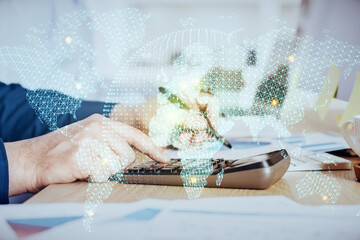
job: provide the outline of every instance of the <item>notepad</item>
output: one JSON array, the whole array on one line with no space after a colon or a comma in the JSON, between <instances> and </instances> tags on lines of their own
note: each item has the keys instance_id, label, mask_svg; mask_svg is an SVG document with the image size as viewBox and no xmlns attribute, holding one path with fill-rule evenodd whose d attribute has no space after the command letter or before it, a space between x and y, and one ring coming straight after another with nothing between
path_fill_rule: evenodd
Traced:
<instances>
[{"instance_id":1,"label":"notepad","mask_svg":"<svg viewBox=\"0 0 360 240\"><path fill-rule=\"evenodd\" d=\"M356 76L356 78L352 92L346 109L342 116L342 117L338 124L339 127L343 125L343 123L347 120L351 120L356 114L360 114L360 72L358 72Z\"/></svg>"},{"instance_id":2,"label":"notepad","mask_svg":"<svg viewBox=\"0 0 360 240\"><path fill-rule=\"evenodd\" d=\"M338 68L333 64L330 67L327 79L321 92L317 101L316 107L316 111L317 111L322 121L324 120L328 110L330 103L331 99L333 98L339 83L340 77L340 72Z\"/></svg>"},{"instance_id":3,"label":"notepad","mask_svg":"<svg viewBox=\"0 0 360 240\"><path fill-rule=\"evenodd\" d=\"M348 149L348 146L342 136L336 133L328 132L312 132L314 133L298 134L283 138L260 138L256 141L253 141L246 138L230 140L228 141L234 146L234 150L230 150L223 148L217 153L214 155L218 158L235 159L268 152L284 148L288 151L291 159L291 163L288 171L301 171L324 170L344 170L351 169L351 162L346 159L327 153L338 150Z\"/></svg>"},{"instance_id":4,"label":"notepad","mask_svg":"<svg viewBox=\"0 0 360 240\"><path fill-rule=\"evenodd\" d=\"M344 170L351 169L351 162L346 159L327 153L333 151L347 149L349 148L342 136L336 133L328 132L312 132L314 133L298 134L283 138L272 138L266 137L255 140L251 138L241 138L229 139L230 145L231 143L234 149L229 149L223 146L212 158L239 159L274 151L285 148L288 152L291 159L291 163L288 171L300 171L323 170ZM172 150L167 150L167 153L174 158L179 158L176 151Z\"/></svg>"},{"instance_id":5,"label":"notepad","mask_svg":"<svg viewBox=\"0 0 360 240\"><path fill-rule=\"evenodd\" d=\"M311 133L299 134L293 135L287 138L281 138L283 139L276 138L273 140L281 140L281 142L285 144L285 147L288 151L291 158L291 163L288 171L324 170L344 170L351 169L351 162L343 158L328 153L330 152L349 148L342 136L336 133L328 132L313 132Z\"/></svg>"},{"instance_id":6,"label":"notepad","mask_svg":"<svg viewBox=\"0 0 360 240\"><path fill-rule=\"evenodd\" d=\"M238 197L208 198L192 200L161 200L151 199L130 203L105 203L94 212L93 221L89 228L90 232L84 228L83 222L86 217L84 204L79 203L25 204L27 205L0 206L0 239L18 239L17 231L9 225L8 220L20 222L26 220L26 224L37 225L44 227L51 225L49 229L39 232L35 232L27 236L33 239L109 239L113 238L120 239L237 239L295 239L322 239L358 239L360 232L358 225L360 205L341 206L337 205L325 206L311 206L299 204L283 196L262 196L258 197ZM52 219L61 218L61 224L49 224L35 219ZM306 194L302 197L318 197L321 202L323 196L307 196ZM74 219L74 215L83 217Z\"/></svg>"}]
</instances>

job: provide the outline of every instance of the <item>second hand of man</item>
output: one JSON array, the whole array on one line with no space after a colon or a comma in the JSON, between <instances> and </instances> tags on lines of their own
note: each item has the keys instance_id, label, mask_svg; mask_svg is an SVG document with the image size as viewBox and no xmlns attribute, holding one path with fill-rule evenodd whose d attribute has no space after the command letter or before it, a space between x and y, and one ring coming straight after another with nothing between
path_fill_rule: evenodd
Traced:
<instances>
[{"instance_id":1,"label":"second hand of man","mask_svg":"<svg viewBox=\"0 0 360 240\"><path fill-rule=\"evenodd\" d=\"M172 103L176 105L178 108L186 110L190 110L190 109L185 103L181 101L181 99L176 96L176 95L172 93L167 89L163 87L159 87L159 91ZM216 130L212 127L205 111L201 109L202 110L200 110L204 117L207 121L209 132L214 135L217 139L220 139L224 141L223 144L227 147L231 149L232 147L230 143L223 137L218 134Z\"/></svg>"}]
</instances>

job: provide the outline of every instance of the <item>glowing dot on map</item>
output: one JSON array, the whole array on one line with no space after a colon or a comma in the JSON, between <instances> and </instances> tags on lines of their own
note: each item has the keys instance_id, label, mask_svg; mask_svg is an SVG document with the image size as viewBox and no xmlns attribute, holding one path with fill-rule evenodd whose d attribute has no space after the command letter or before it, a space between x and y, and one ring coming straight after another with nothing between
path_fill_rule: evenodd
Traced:
<instances>
[{"instance_id":1,"label":"glowing dot on map","mask_svg":"<svg viewBox=\"0 0 360 240\"><path fill-rule=\"evenodd\" d=\"M187 82L181 82L180 85L182 89L188 88L186 87L188 86Z\"/></svg>"},{"instance_id":2,"label":"glowing dot on map","mask_svg":"<svg viewBox=\"0 0 360 240\"><path fill-rule=\"evenodd\" d=\"M82 88L82 84L80 83L76 83L75 88L76 86L76 89L80 90Z\"/></svg>"},{"instance_id":3,"label":"glowing dot on map","mask_svg":"<svg viewBox=\"0 0 360 240\"><path fill-rule=\"evenodd\" d=\"M109 161L105 158L103 158L102 161L105 166L108 162Z\"/></svg>"},{"instance_id":4,"label":"glowing dot on map","mask_svg":"<svg viewBox=\"0 0 360 240\"><path fill-rule=\"evenodd\" d=\"M90 210L87 212L87 214L90 218L91 217L94 215L94 212Z\"/></svg>"},{"instance_id":5,"label":"glowing dot on map","mask_svg":"<svg viewBox=\"0 0 360 240\"><path fill-rule=\"evenodd\" d=\"M192 81L194 87L198 87L200 84L200 80L198 79L196 79Z\"/></svg>"},{"instance_id":6,"label":"glowing dot on map","mask_svg":"<svg viewBox=\"0 0 360 240\"><path fill-rule=\"evenodd\" d=\"M294 60L294 56L292 55L291 54L288 58L289 63L290 62L293 62Z\"/></svg>"},{"instance_id":7,"label":"glowing dot on map","mask_svg":"<svg viewBox=\"0 0 360 240\"><path fill-rule=\"evenodd\" d=\"M271 102L271 105L276 106L278 105L278 101L275 99L274 98Z\"/></svg>"},{"instance_id":8,"label":"glowing dot on map","mask_svg":"<svg viewBox=\"0 0 360 240\"><path fill-rule=\"evenodd\" d=\"M175 113L171 113L170 115L169 113L169 119L170 123L175 123L175 122L177 118L176 114Z\"/></svg>"},{"instance_id":9,"label":"glowing dot on map","mask_svg":"<svg viewBox=\"0 0 360 240\"><path fill-rule=\"evenodd\" d=\"M192 185L193 184L196 184L197 182L197 178L195 177L191 177L190 181Z\"/></svg>"},{"instance_id":10,"label":"glowing dot on map","mask_svg":"<svg viewBox=\"0 0 360 240\"><path fill-rule=\"evenodd\" d=\"M68 35L65 39L65 43L67 44L71 44L72 42L72 38L69 36Z\"/></svg>"}]
</instances>

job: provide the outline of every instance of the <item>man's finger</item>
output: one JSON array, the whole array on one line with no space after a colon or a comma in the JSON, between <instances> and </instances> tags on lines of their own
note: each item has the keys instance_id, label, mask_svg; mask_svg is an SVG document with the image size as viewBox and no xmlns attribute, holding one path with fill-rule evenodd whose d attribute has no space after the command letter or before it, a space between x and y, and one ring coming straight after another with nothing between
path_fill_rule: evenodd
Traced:
<instances>
[{"instance_id":1,"label":"man's finger","mask_svg":"<svg viewBox=\"0 0 360 240\"><path fill-rule=\"evenodd\" d=\"M189 96L185 91L181 91L177 93L176 94L181 101L186 104L186 106L195 111L199 111L198 105L194 98L195 97ZM170 101L169 102L170 104Z\"/></svg>"},{"instance_id":2,"label":"man's finger","mask_svg":"<svg viewBox=\"0 0 360 240\"><path fill-rule=\"evenodd\" d=\"M81 170L81 174L85 177L90 176L93 181L98 182L106 182L111 175L112 175L114 171L121 168L119 160L119 156L114 153L109 147L108 145L100 141L93 139L86 139L80 142L80 150L77 156Z\"/></svg>"},{"instance_id":3,"label":"man's finger","mask_svg":"<svg viewBox=\"0 0 360 240\"><path fill-rule=\"evenodd\" d=\"M152 142L151 138L144 133L139 130L124 124L110 120L108 121L111 121L112 129L115 133L124 138L128 144L130 144L143 153L147 155L153 159L154 160L160 162L168 162L170 159L168 155L164 152L164 150L158 147Z\"/></svg>"},{"instance_id":4,"label":"man's finger","mask_svg":"<svg viewBox=\"0 0 360 240\"><path fill-rule=\"evenodd\" d=\"M205 109L207 113L207 117L212 127L216 129L218 127L220 108L220 104L217 98L210 94L206 93L200 93L200 95L197 100L200 108L203 109Z\"/></svg>"},{"instance_id":5,"label":"man's finger","mask_svg":"<svg viewBox=\"0 0 360 240\"><path fill-rule=\"evenodd\" d=\"M118 168L112 169L114 170L113 174L114 174L123 170L135 160L135 153L133 149L129 146L127 142L122 139L116 138L112 138L108 140L106 140L106 141L109 146L114 153L120 157L120 161L121 161L117 167Z\"/></svg>"},{"instance_id":6,"label":"man's finger","mask_svg":"<svg viewBox=\"0 0 360 240\"><path fill-rule=\"evenodd\" d=\"M214 96L208 93L203 93L201 92L197 98L196 100L199 107L202 108L207 108L207 106L213 97Z\"/></svg>"},{"instance_id":7,"label":"man's finger","mask_svg":"<svg viewBox=\"0 0 360 240\"><path fill-rule=\"evenodd\" d=\"M211 125L214 129L217 129L219 124L219 119L220 105L217 101L213 101L209 103L207 108L208 114L207 116Z\"/></svg>"}]
</instances>

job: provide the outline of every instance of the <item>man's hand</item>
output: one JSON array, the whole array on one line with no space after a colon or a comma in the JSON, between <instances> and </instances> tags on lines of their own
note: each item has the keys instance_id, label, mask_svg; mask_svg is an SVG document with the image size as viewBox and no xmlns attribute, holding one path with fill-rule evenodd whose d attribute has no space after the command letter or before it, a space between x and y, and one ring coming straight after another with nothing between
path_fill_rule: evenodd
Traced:
<instances>
[{"instance_id":1,"label":"man's hand","mask_svg":"<svg viewBox=\"0 0 360 240\"><path fill-rule=\"evenodd\" d=\"M156 115L152 118L149 127L149 134L158 146L163 146L172 145L180 149L195 148L201 147L201 144L207 141L210 137L208 129L208 125L210 125L215 129L217 129L219 124L219 115L220 105L216 97L205 93L200 93L195 96L184 93L178 94L178 96L191 110L180 109L172 103L171 103L166 99L160 99L160 103L157 109Z\"/></svg>"},{"instance_id":2,"label":"man's hand","mask_svg":"<svg viewBox=\"0 0 360 240\"><path fill-rule=\"evenodd\" d=\"M179 147L183 146L190 147L198 145L206 141L211 137L207 131L209 124L215 129L217 129L219 122L219 117L220 105L216 97L210 94L204 93L200 93L195 99L190 99L186 96L182 96L187 105L192 109L190 111L186 112L185 117L183 120L177 123L179 127L180 126L184 127L188 131L179 131L178 139L174 140L173 144Z\"/></svg>"},{"instance_id":3,"label":"man's hand","mask_svg":"<svg viewBox=\"0 0 360 240\"><path fill-rule=\"evenodd\" d=\"M95 114L86 119L45 135L32 139L9 143L5 143L9 167L9 196L20 194L26 192L36 192L50 184L72 182L79 179L86 179L89 177L94 181L106 181L112 175L122 171L131 163L135 160L135 153L131 146L146 154L156 161L163 162L169 161L168 157L161 148L157 147L148 136L139 130L122 123L111 120L97 114Z\"/></svg>"}]
</instances>

